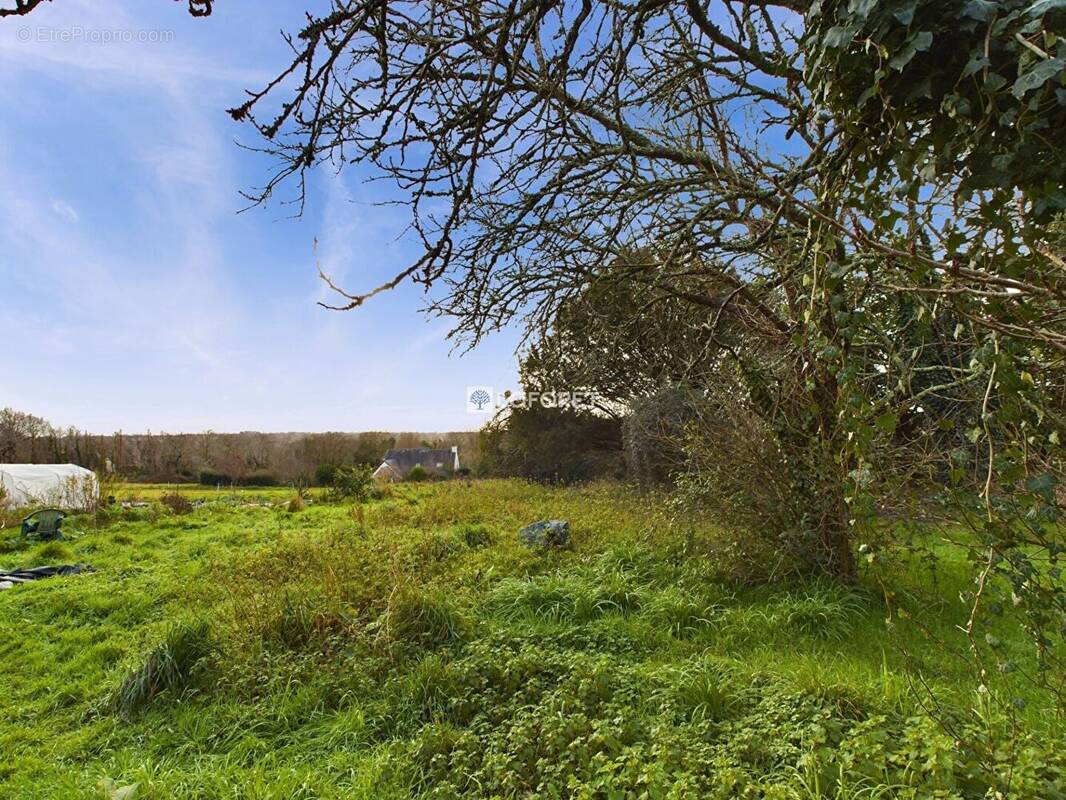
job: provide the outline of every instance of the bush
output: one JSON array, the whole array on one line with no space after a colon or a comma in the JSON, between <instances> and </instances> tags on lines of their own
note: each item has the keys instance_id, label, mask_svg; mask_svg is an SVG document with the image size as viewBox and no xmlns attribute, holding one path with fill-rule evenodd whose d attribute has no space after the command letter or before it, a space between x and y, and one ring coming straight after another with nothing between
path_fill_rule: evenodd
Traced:
<instances>
[{"instance_id":1,"label":"bush","mask_svg":"<svg viewBox=\"0 0 1066 800\"><path fill-rule=\"evenodd\" d=\"M481 524L463 523L458 526L456 532L458 536L469 549L478 549L486 547L493 543L494 538L490 530L485 526Z\"/></svg>"},{"instance_id":2,"label":"bush","mask_svg":"<svg viewBox=\"0 0 1066 800\"><path fill-rule=\"evenodd\" d=\"M167 692L176 696L193 687L203 675L207 661L215 649L208 624L202 620L194 623L180 622L170 628L160 643L150 651L142 663L125 677L113 695L112 702L118 713L128 720L146 708L162 693Z\"/></svg>"},{"instance_id":3,"label":"bush","mask_svg":"<svg viewBox=\"0 0 1066 800\"><path fill-rule=\"evenodd\" d=\"M373 469L367 465L360 465L356 466L343 466L335 468L332 476L330 493L333 498L361 502L365 502L372 498L373 490Z\"/></svg>"},{"instance_id":4,"label":"bush","mask_svg":"<svg viewBox=\"0 0 1066 800\"><path fill-rule=\"evenodd\" d=\"M333 485L334 481L335 475L339 468L336 464L319 464L315 470L315 481L316 485L325 487Z\"/></svg>"},{"instance_id":5,"label":"bush","mask_svg":"<svg viewBox=\"0 0 1066 800\"><path fill-rule=\"evenodd\" d=\"M193 506L188 498L176 492L164 493L160 498L160 503L170 511L173 515L183 515L193 512Z\"/></svg>"},{"instance_id":6,"label":"bush","mask_svg":"<svg viewBox=\"0 0 1066 800\"><path fill-rule=\"evenodd\" d=\"M232 477L223 473L212 470L205 469L200 471L199 476L199 483L208 486L224 486L233 484Z\"/></svg>"},{"instance_id":7,"label":"bush","mask_svg":"<svg viewBox=\"0 0 1066 800\"><path fill-rule=\"evenodd\" d=\"M419 482L427 480L428 475L425 469L421 465L417 464L407 473L406 480L414 482Z\"/></svg>"},{"instance_id":8,"label":"bush","mask_svg":"<svg viewBox=\"0 0 1066 800\"><path fill-rule=\"evenodd\" d=\"M590 413L557 408L547 408L534 404L528 407L518 406L511 408L507 418L490 422L480 434L482 459L478 469L480 474L503 477L520 477L544 483L576 483L600 478L621 477L623 472L622 461L621 426L620 421Z\"/></svg>"},{"instance_id":9,"label":"bush","mask_svg":"<svg viewBox=\"0 0 1066 800\"><path fill-rule=\"evenodd\" d=\"M97 470L95 473L97 489L97 497L96 510L109 507L115 505L115 499L118 495L124 483L123 477L114 471Z\"/></svg>"},{"instance_id":10,"label":"bush","mask_svg":"<svg viewBox=\"0 0 1066 800\"><path fill-rule=\"evenodd\" d=\"M629 413L623 421L622 428L626 464L629 478L644 488L670 484L688 462L682 443L685 429L695 418L694 405L698 397L691 391L683 387L669 386L650 396L638 399L632 403Z\"/></svg>"},{"instance_id":11,"label":"bush","mask_svg":"<svg viewBox=\"0 0 1066 800\"><path fill-rule=\"evenodd\" d=\"M208 486L235 486L258 487L271 487L280 485L277 476L264 470L257 470L241 477L237 477L221 472L209 469L199 471L199 483Z\"/></svg>"},{"instance_id":12,"label":"bush","mask_svg":"<svg viewBox=\"0 0 1066 800\"><path fill-rule=\"evenodd\" d=\"M251 473L236 482L240 485L256 487L273 487L279 485L278 478L271 473L259 470Z\"/></svg>"},{"instance_id":13,"label":"bush","mask_svg":"<svg viewBox=\"0 0 1066 800\"><path fill-rule=\"evenodd\" d=\"M297 495L290 499L286 505L287 512L291 514L300 512L306 509L306 505L301 496Z\"/></svg>"}]
</instances>

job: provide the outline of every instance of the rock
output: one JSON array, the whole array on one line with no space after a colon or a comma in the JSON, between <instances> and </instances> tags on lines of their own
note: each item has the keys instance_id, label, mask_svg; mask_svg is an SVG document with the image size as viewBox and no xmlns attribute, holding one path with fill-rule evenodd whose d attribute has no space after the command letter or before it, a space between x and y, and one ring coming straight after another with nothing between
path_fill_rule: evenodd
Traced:
<instances>
[{"instance_id":1,"label":"rock","mask_svg":"<svg viewBox=\"0 0 1066 800\"><path fill-rule=\"evenodd\" d=\"M540 520L522 528L519 532L520 541L525 545L531 547L535 546L555 548L566 548L570 546L570 530L568 521L558 520Z\"/></svg>"}]
</instances>

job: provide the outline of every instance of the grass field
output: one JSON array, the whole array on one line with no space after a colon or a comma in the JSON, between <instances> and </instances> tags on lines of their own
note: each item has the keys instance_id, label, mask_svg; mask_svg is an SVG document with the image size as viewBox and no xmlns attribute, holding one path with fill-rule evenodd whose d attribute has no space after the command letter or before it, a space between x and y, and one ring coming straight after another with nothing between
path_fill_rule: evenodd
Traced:
<instances>
[{"instance_id":1,"label":"grass field","mask_svg":"<svg viewBox=\"0 0 1066 800\"><path fill-rule=\"evenodd\" d=\"M28 545L11 528L0 533L0 567L88 562L96 572L20 586L0 593L0 798L215 798L484 797L953 798L1066 796L1066 760L1062 724L1022 682L1009 690L1019 711L1005 718L979 693L964 662L947 657L937 637L955 641L967 608L956 598L966 573L947 551L935 570L900 562L880 576L893 593L891 609L873 579L851 588L809 582L763 587L736 585L716 546L720 534L691 519L671 517L661 501L608 486L555 490L507 480L403 486L361 508L315 501L293 514L284 508L292 490L182 488L183 495L204 501L189 514L173 515L156 502L167 487L128 487L150 504L72 521L69 541ZM541 552L519 545L518 526L546 517L570 520L573 549ZM1022 640L1005 623L986 633L1015 648ZM930 717L928 689L941 705Z\"/></svg>"}]
</instances>

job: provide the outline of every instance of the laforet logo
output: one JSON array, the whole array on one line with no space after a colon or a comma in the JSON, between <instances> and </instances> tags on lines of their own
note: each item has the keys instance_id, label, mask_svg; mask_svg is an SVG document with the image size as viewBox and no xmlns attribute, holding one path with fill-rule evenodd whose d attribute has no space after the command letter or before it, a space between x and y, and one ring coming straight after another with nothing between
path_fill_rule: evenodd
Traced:
<instances>
[{"instance_id":1,"label":"laforet logo","mask_svg":"<svg viewBox=\"0 0 1066 800\"><path fill-rule=\"evenodd\" d=\"M491 409L493 394L491 387L468 387L466 393L467 411L474 413L483 413Z\"/></svg>"}]
</instances>

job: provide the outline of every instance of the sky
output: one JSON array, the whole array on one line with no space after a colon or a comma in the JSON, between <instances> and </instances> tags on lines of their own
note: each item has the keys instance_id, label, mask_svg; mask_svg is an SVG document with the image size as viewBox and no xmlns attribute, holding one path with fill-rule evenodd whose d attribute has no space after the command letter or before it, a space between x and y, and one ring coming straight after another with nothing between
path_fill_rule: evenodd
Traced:
<instances>
[{"instance_id":1,"label":"sky","mask_svg":"<svg viewBox=\"0 0 1066 800\"><path fill-rule=\"evenodd\" d=\"M375 298L356 311L339 313L315 305L329 297L315 264L354 294L373 287L412 261L418 250L404 235L406 209L378 205L389 190L351 167L340 174L326 165L313 175L305 215L295 220L281 204L248 210L238 191L262 184L271 165L265 157L237 146L257 144L253 129L233 122L224 110L242 102L245 89L259 89L289 60L281 30L298 31L307 0L226 0L206 20L189 18L185 4L167 0L64 0L43 5L27 17L0 20L0 318L5 366L0 373L0 404L93 432L464 430L480 427L486 416L467 412L466 387L517 388L516 332L506 330L467 354L446 339L449 321L421 314L426 299L420 287L408 286Z\"/></svg>"}]
</instances>

